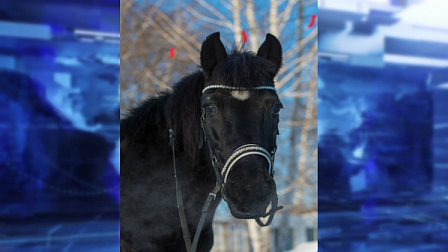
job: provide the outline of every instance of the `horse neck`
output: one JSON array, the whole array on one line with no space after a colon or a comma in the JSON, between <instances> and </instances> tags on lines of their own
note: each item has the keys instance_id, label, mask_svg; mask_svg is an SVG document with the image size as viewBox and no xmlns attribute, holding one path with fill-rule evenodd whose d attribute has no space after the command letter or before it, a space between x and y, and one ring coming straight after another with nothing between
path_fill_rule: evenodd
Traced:
<instances>
[{"instance_id":1,"label":"horse neck","mask_svg":"<svg viewBox=\"0 0 448 252\"><path fill-rule=\"evenodd\" d=\"M180 165L187 173L191 175L194 180L205 180L202 182L209 182L215 184L216 180L208 153L204 144L201 149L197 148L198 156L197 154L194 158L190 156L183 150L182 143L178 143L179 148L176 148L175 154L176 158L176 165ZM172 147L168 145L171 151L170 153L172 154ZM166 130L169 131L169 129Z\"/></svg>"}]
</instances>

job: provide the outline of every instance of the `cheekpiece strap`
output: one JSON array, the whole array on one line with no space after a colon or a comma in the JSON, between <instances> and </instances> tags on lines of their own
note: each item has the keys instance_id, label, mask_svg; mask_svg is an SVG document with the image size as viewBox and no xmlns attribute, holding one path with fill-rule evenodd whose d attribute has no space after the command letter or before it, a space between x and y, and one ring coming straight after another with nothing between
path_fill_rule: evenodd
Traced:
<instances>
[{"instance_id":1,"label":"cheekpiece strap","mask_svg":"<svg viewBox=\"0 0 448 252\"><path fill-rule=\"evenodd\" d=\"M206 93L204 92L210 89L227 89L243 91L248 90L272 90L276 92L276 91L275 87L269 86L262 86L250 88L232 87L231 86L217 85L211 85L203 89L202 94Z\"/></svg>"}]
</instances>

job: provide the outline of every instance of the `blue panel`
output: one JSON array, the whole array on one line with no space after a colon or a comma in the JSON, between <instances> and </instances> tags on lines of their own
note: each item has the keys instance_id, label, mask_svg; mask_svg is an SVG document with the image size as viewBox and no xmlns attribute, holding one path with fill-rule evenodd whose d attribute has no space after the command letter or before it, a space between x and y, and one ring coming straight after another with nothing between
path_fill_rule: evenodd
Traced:
<instances>
[{"instance_id":1,"label":"blue panel","mask_svg":"<svg viewBox=\"0 0 448 252\"><path fill-rule=\"evenodd\" d=\"M414 41L409 41L405 39L393 38L387 38L385 41L385 52L391 54L397 54L414 56L421 57L440 59L448 59L448 44L444 43L431 42L418 40Z\"/></svg>"},{"instance_id":2,"label":"blue panel","mask_svg":"<svg viewBox=\"0 0 448 252\"><path fill-rule=\"evenodd\" d=\"M0 18L7 18L8 22L0 21L0 207L0 251L96 251L119 251L119 61L120 45L117 36L119 29L119 1L29 1L23 0L0 4ZM91 31L113 33L115 40L95 39L91 42L83 42L86 37L74 34L74 27Z\"/></svg>"},{"instance_id":3,"label":"blue panel","mask_svg":"<svg viewBox=\"0 0 448 252\"><path fill-rule=\"evenodd\" d=\"M447 147L445 134L444 118L448 93L430 89L426 84L427 74L423 69L397 68L371 69L339 64L320 62L319 67L319 77L326 87L319 90L319 122L320 126L319 139L319 216L319 251L360 251L390 251L401 248L414 248L418 251L445 251L448 247L448 204L445 199L448 192L446 186L448 179L446 153Z\"/></svg>"},{"instance_id":4,"label":"blue panel","mask_svg":"<svg viewBox=\"0 0 448 252\"><path fill-rule=\"evenodd\" d=\"M12 70L13 69L15 69L15 58L11 56L8 56L0 55L0 68Z\"/></svg>"},{"instance_id":5,"label":"blue panel","mask_svg":"<svg viewBox=\"0 0 448 252\"><path fill-rule=\"evenodd\" d=\"M410 26L393 27L393 22L371 22L374 12L370 11L366 18L371 26L346 26L351 32L339 32L330 21L341 22L343 14L321 17L327 21L319 23L319 31L327 31L319 34L319 43L327 46L318 48L322 56L333 57L334 62L319 60L318 68L319 82L319 105L318 208L318 228L319 252L350 251L448 251L448 70L430 61L446 58L448 45L428 36L421 40L418 31L431 32L429 28ZM386 54L407 56L400 61L393 62L386 60L385 64L366 64L362 57L370 52L365 44L378 42L375 52L384 59ZM407 34L401 33L401 39L395 39L393 31L400 28L416 32ZM418 66L411 63L412 57L429 58ZM405 6L407 1L391 1L392 6ZM339 54L349 59L344 62L335 62ZM358 51L348 50L346 46L357 47Z\"/></svg>"},{"instance_id":6,"label":"blue panel","mask_svg":"<svg viewBox=\"0 0 448 252\"><path fill-rule=\"evenodd\" d=\"M0 21L0 36L5 36L21 38L42 39L46 40L51 39L51 28L47 25L41 25L21 23L9 22Z\"/></svg>"}]
</instances>

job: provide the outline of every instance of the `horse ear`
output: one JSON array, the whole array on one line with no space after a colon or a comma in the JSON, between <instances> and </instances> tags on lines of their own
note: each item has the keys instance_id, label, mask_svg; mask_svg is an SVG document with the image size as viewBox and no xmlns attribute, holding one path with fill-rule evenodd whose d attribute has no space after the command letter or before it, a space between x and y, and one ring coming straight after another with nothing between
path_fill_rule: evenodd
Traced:
<instances>
[{"instance_id":1,"label":"horse ear","mask_svg":"<svg viewBox=\"0 0 448 252\"><path fill-rule=\"evenodd\" d=\"M282 48L281 44L278 39L274 36L272 34L268 33L265 40L258 50L257 55L268 60L273 63L274 63L274 71L272 74L272 78L274 78L281 66L282 62Z\"/></svg>"},{"instance_id":2,"label":"horse ear","mask_svg":"<svg viewBox=\"0 0 448 252\"><path fill-rule=\"evenodd\" d=\"M203 69L204 75L206 80L211 76L215 67L220 63L227 57L227 53L225 48L220 39L220 33L216 32L208 36L202 45L201 52L201 65Z\"/></svg>"}]
</instances>

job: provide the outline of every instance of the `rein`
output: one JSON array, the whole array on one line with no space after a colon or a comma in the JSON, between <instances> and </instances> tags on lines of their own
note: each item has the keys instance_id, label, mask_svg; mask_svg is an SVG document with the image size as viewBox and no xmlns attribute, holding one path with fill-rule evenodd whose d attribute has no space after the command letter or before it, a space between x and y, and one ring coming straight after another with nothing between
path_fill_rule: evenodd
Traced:
<instances>
[{"instance_id":1,"label":"rein","mask_svg":"<svg viewBox=\"0 0 448 252\"><path fill-rule=\"evenodd\" d=\"M199 149L202 149L202 142L207 142L209 150L211 162L214 169L217 181L215 187L209 195L202 209L202 213L200 219L194 238L193 243L191 243L191 237L189 232L183 203L181 187L178 181L175 159L174 138L172 129L169 129L170 137L170 145L172 148L173 157L174 175L176 183L176 188L177 206L181 223L184 241L188 252L196 252L198 243L206 217L212 203L216 198L217 194L221 193L224 200L227 201L225 194L223 190L229 173L234 164L242 158L249 155L259 155L263 157L268 161L269 165L268 172L272 178L274 175L273 164L275 159L276 147L270 153L262 147L256 144L248 144L241 146L234 151L224 165L223 165L218 161L210 141L207 141L207 136L205 126L205 109L202 109L201 122L201 126L203 133L200 140ZM270 225L272 221L276 211L283 209L283 206L278 206L278 199L277 194L271 202L271 209L261 217L256 219L257 224L262 227ZM216 85L212 85L203 89L202 93L209 89L221 89L244 90L248 90L226 86ZM276 91L275 87L265 86L250 88L256 90L266 89ZM265 217L269 216L268 221L264 224L260 219Z\"/></svg>"},{"instance_id":2,"label":"rein","mask_svg":"<svg viewBox=\"0 0 448 252\"><path fill-rule=\"evenodd\" d=\"M210 209L211 203L215 200L217 195L221 189L222 185L223 184L217 183L214 189L210 192L208 197L203 207L202 212L196 233L193 242L192 246L191 241L186 218L184 205L183 204L181 188L178 182L176 165L175 162L175 158L174 141L173 130L169 128L170 136L170 144L172 148L173 156L174 171L176 184L176 188L177 206L181 223L182 230L185 243L188 252L196 252L197 246L208 211Z\"/></svg>"},{"instance_id":3,"label":"rein","mask_svg":"<svg viewBox=\"0 0 448 252\"><path fill-rule=\"evenodd\" d=\"M185 210L183 203L182 194L181 188L178 182L177 176L177 172L175 158L174 142L173 131L172 129L169 129L170 137L170 145L172 148L173 157L174 173L175 180L176 184L176 188L177 206L181 222L182 232L183 230L183 236L187 250L187 251L191 251L191 243L190 236L186 219Z\"/></svg>"}]
</instances>

